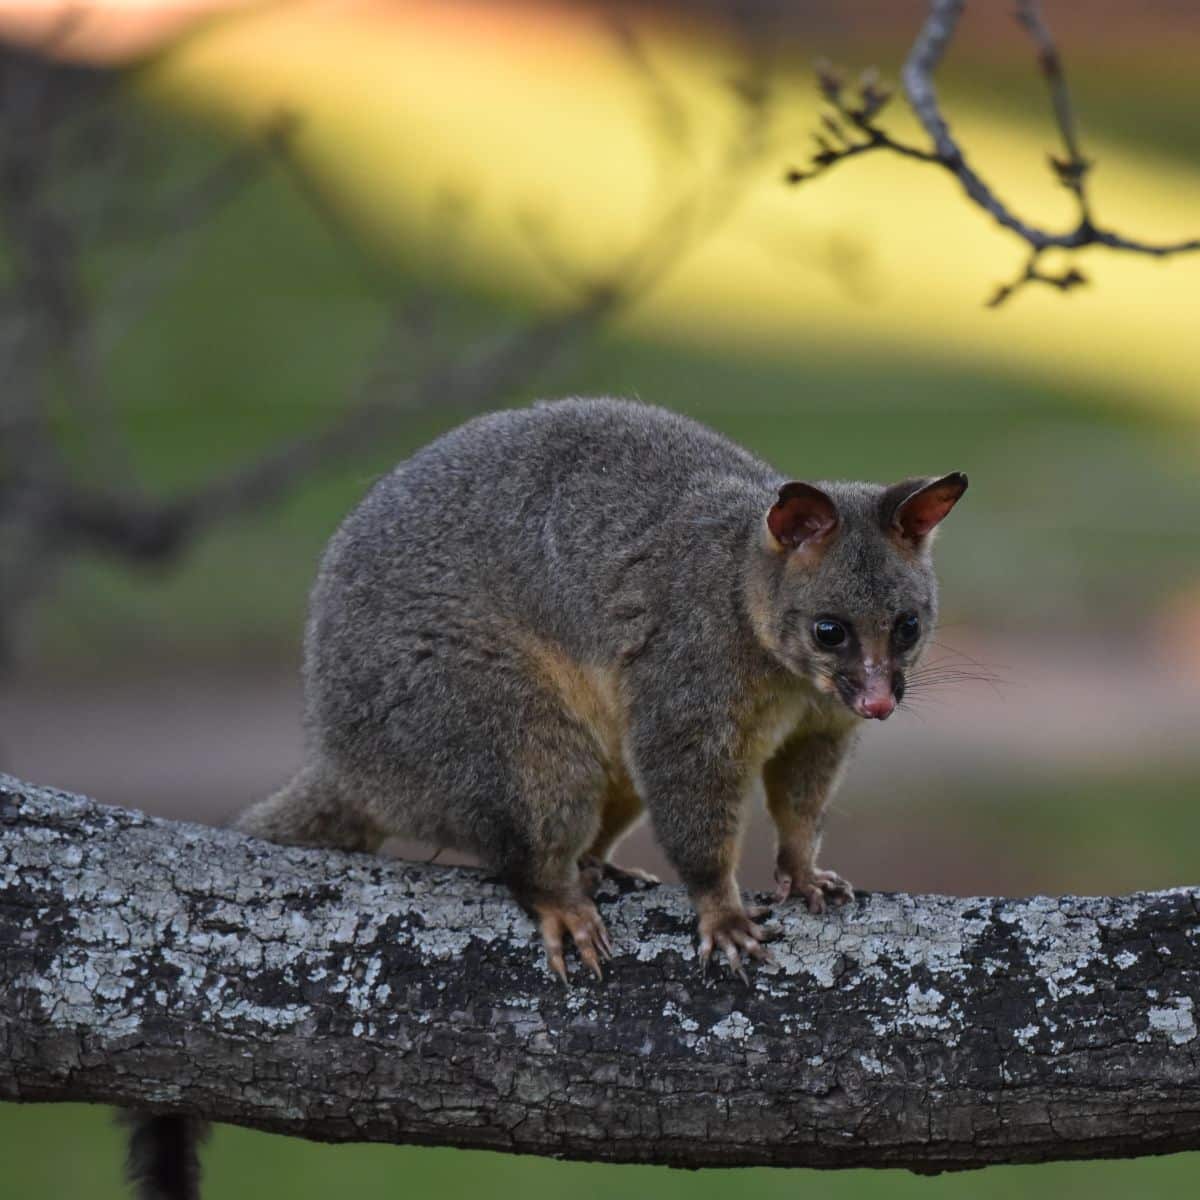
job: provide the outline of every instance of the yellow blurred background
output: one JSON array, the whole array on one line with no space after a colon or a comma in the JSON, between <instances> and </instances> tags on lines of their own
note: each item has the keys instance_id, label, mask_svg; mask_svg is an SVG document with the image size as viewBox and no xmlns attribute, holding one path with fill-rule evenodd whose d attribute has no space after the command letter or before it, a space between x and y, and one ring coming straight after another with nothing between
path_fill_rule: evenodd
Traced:
<instances>
[{"instance_id":1,"label":"yellow blurred background","mask_svg":"<svg viewBox=\"0 0 1200 1200\"><path fill-rule=\"evenodd\" d=\"M394 5L328 5L273 5L188 42L153 71L148 86L165 99L254 128L280 110L304 113L298 146L385 244L419 240L439 192L461 187L473 202L462 254L477 285L496 278L548 302L560 297L524 233L527 213L544 217L575 264L599 270L636 242L668 194L711 184L739 116L729 84L746 65L711 26L681 18L644 32L645 48L688 112L688 145L666 166L608 12L599 7L429 1ZM994 281L1012 276L1022 261L1021 245L963 200L951 177L881 154L794 191L779 185L783 166L801 154L818 121L819 97L800 55L764 64L776 93L764 124L766 145L737 180L737 207L626 321L631 330L770 355L787 355L799 332L846 354L867 340L873 353L938 356L986 370L1031 372L1096 390L1098 400L1197 413L1200 367L1191 346L1200 257L1169 263L1096 251L1082 256L1096 285L1071 300L1034 290L999 315L980 307ZM1073 215L1070 198L1047 169L1047 105L975 98L953 106L953 123L977 163L1017 207L1052 229L1067 228ZM1200 164L1149 147L1138 149L1089 135L1086 152L1101 164L1095 188L1105 220L1156 242L1195 236ZM912 120L888 120L915 139ZM857 332L869 313L869 336Z\"/></svg>"}]
</instances>

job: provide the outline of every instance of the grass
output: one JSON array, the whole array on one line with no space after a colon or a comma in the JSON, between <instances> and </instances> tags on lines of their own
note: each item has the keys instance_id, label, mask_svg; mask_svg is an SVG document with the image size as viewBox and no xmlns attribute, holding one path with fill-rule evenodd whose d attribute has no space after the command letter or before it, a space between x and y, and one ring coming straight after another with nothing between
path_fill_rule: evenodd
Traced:
<instances>
[{"instance_id":1,"label":"grass","mask_svg":"<svg viewBox=\"0 0 1200 1200\"><path fill-rule=\"evenodd\" d=\"M1115 894L1194 884L1196 875L1195 847L1200 837L1200 812L1195 799L1200 790L1200 766L1180 766L1162 773L1149 766L1139 773L1098 769L1080 773L1039 773L1027 779L1019 769L1001 778L978 778L957 802L944 795L933 795L905 811L897 839L915 829L936 829L939 837L997 861L1019 862L1029 890L1046 894ZM880 811L871 815L886 822L897 816Z\"/></svg>"},{"instance_id":2,"label":"grass","mask_svg":"<svg viewBox=\"0 0 1200 1200\"><path fill-rule=\"evenodd\" d=\"M568 1163L484 1152L381 1146L328 1146L219 1126L204 1155L206 1194L225 1200L286 1196L293 1200L322 1200L335 1195L370 1197L488 1196L496 1200L532 1200L569 1194L577 1200L614 1200L618 1197L653 1195L658 1200L724 1200L732 1192L748 1200L787 1200L817 1189L828 1200L1000 1200L1018 1195L1033 1200L1123 1200L1130 1195L1167 1200L1188 1194L1200 1177L1200 1153L1126 1161L1061 1163L1024 1167L997 1167L930 1178L899 1171L816 1172L800 1169L709 1169L692 1173L664 1168ZM0 1150L5 1166L5 1194L17 1200L51 1200L86 1195L91 1200L128 1200L118 1176L124 1148L109 1111L94 1105L0 1105Z\"/></svg>"}]
</instances>

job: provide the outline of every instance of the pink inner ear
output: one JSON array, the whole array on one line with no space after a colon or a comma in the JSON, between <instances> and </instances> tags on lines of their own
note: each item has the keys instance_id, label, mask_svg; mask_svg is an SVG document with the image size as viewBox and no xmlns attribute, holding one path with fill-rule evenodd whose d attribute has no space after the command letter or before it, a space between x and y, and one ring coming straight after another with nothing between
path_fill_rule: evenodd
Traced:
<instances>
[{"instance_id":1,"label":"pink inner ear","mask_svg":"<svg viewBox=\"0 0 1200 1200\"><path fill-rule=\"evenodd\" d=\"M788 483L781 489L779 498L768 512L767 523L771 534L783 545L795 547L809 541L820 540L828 536L838 523L837 511L829 497L818 489L803 483Z\"/></svg>"},{"instance_id":2,"label":"pink inner ear","mask_svg":"<svg viewBox=\"0 0 1200 1200\"><path fill-rule=\"evenodd\" d=\"M930 487L920 491L903 503L896 517L896 523L905 535L914 539L926 536L946 517L962 494L962 487L956 483Z\"/></svg>"}]
</instances>

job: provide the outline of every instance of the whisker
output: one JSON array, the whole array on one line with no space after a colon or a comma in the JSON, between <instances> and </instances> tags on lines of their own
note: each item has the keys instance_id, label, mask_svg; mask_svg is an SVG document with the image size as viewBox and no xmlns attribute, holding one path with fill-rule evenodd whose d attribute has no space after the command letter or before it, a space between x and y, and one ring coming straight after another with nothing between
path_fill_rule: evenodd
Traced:
<instances>
[{"instance_id":1,"label":"whisker","mask_svg":"<svg viewBox=\"0 0 1200 1200\"><path fill-rule=\"evenodd\" d=\"M942 657L931 663L927 667L947 666L964 662L984 675L995 684L1009 682L1005 674L1011 669L1005 665L985 662L947 643L932 639L931 644L944 653Z\"/></svg>"},{"instance_id":2,"label":"whisker","mask_svg":"<svg viewBox=\"0 0 1200 1200\"><path fill-rule=\"evenodd\" d=\"M989 687L997 697L1001 697L1002 693L999 686L1003 681L975 676L967 677L929 678L908 681L905 696L907 700L910 693L921 699L930 698L930 694L940 689L954 689L970 683L981 683Z\"/></svg>"},{"instance_id":3,"label":"whisker","mask_svg":"<svg viewBox=\"0 0 1200 1200\"><path fill-rule=\"evenodd\" d=\"M933 645L943 652L937 659L913 668L907 675L910 683L930 685L976 682L986 683L998 693L999 687L1009 685L1011 681L1007 674L1007 668L987 663L965 652L939 641L932 641Z\"/></svg>"},{"instance_id":4,"label":"whisker","mask_svg":"<svg viewBox=\"0 0 1200 1200\"><path fill-rule=\"evenodd\" d=\"M948 644L931 638L930 644L935 646L947 653L966 660L976 666L992 668L992 664L987 664L965 652ZM997 669L1006 669L1002 667Z\"/></svg>"},{"instance_id":5,"label":"whisker","mask_svg":"<svg viewBox=\"0 0 1200 1200\"><path fill-rule=\"evenodd\" d=\"M909 682L922 681L928 682L971 681L985 682L995 684L1009 682L999 676L983 672L960 670L932 670L927 672L913 672L906 676Z\"/></svg>"},{"instance_id":6,"label":"whisker","mask_svg":"<svg viewBox=\"0 0 1200 1200\"><path fill-rule=\"evenodd\" d=\"M1007 676L990 670L965 667L941 666L932 666L909 673L908 678L927 681L961 682L968 681L982 682L994 686L1010 686L1014 681Z\"/></svg>"},{"instance_id":7,"label":"whisker","mask_svg":"<svg viewBox=\"0 0 1200 1200\"><path fill-rule=\"evenodd\" d=\"M906 690L904 697L900 703L900 707L924 708L933 705L942 705L948 701L949 697L942 694L918 691L914 692Z\"/></svg>"},{"instance_id":8,"label":"whisker","mask_svg":"<svg viewBox=\"0 0 1200 1200\"><path fill-rule=\"evenodd\" d=\"M1004 673L1006 668L996 668L964 652L937 641L933 644L944 652L942 656L930 662L916 666L906 673L907 689L926 694L935 689L948 689L971 683L982 683L988 686L996 696L1000 696L1002 687L1011 686L1012 680Z\"/></svg>"},{"instance_id":9,"label":"whisker","mask_svg":"<svg viewBox=\"0 0 1200 1200\"><path fill-rule=\"evenodd\" d=\"M993 683L1003 683L1008 681L1003 676L990 672L972 669L946 667L948 668L931 668L925 671L909 673L908 679L938 680L970 680Z\"/></svg>"}]
</instances>

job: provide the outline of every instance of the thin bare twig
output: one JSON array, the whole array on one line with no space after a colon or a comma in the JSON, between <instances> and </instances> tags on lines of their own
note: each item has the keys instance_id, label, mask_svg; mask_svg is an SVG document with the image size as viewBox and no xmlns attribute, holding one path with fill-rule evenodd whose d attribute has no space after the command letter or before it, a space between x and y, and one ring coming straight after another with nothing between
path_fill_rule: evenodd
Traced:
<instances>
[{"instance_id":1,"label":"thin bare twig","mask_svg":"<svg viewBox=\"0 0 1200 1200\"><path fill-rule=\"evenodd\" d=\"M1087 175L1092 163L1081 152L1072 102L1059 53L1041 13L1037 0L1016 0L1016 15L1018 22L1028 31L1038 50L1038 61L1047 82L1056 119L1066 152L1066 158L1049 155L1051 164L1061 183L1075 194L1079 205L1081 222L1092 223L1086 187Z\"/></svg>"},{"instance_id":2,"label":"thin bare twig","mask_svg":"<svg viewBox=\"0 0 1200 1200\"><path fill-rule=\"evenodd\" d=\"M811 156L808 170L790 169L786 177L788 182L794 184L810 179L849 159L878 150L886 150L923 162L938 162L937 154L895 139L880 127L876 119L892 98L891 89L883 85L874 69L865 70L855 85L849 86L843 73L826 60L820 60L816 65L817 86L833 110L821 113L822 132L814 132L813 137L817 149Z\"/></svg>"},{"instance_id":3,"label":"thin bare twig","mask_svg":"<svg viewBox=\"0 0 1200 1200\"><path fill-rule=\"evenodd\" d=\"M1011 280L998 286L987 302L988 307L997 307L1004 303L1020 288L1031 283L1039 283L1056 288L1064 293L1087 283L1087 277L1075 267L1068 267L1059 272L1046 271L1039 266L1041 251L1033 250L1029 255L1021 271Z\"/></svg>"},{"instance_id":4,"label":"thin bare twig","mask_svg":"<svg viewBox=\"0 0 1200 1200\"><path fill-rule=\"evenodd\" d=\"M336 199L291 151L292 119L287 117L189 188L151 225L142 217L134 229L148 253L118 297L141 312L164 282L160 264L179 259L179 239L242 189L268 156L288 169L300 194L334 237L354 256L371 297L391 309L391 322L374 366L349 402L322 427L271 447L266 454L167 498L147 496L126 473L87 479L69 462L49 422L45 377L64 348L71 350L75 373L65 386L75 392L99 386L101 361L115 340L110 323L98 340L95 326L110 317L81 286L80 259L95 235L78 214L58 211L48 196L56 163L33 134L12 139L13 114L0 106L0 212L11 240L32 247L39 232L53 254L17 256L17 266L27 265L0 307L0 341L12 342L9 367L19 358L26 368L18 397L0 400L0 425L18 429L28 450L40 449L45 469L30 471L11 437L0 456L0 577L21 585L0 589L0 643L57 563L83 550L133 563L172 561L210 529L278 501L323 471L369 451L410 415L436 407L470 412L533 380L547 365L614 313L638 301L735 205L742 174L764 154L770 92L764 74L756 87L743 80L734 90L741 119L710 174L680 189L664 170L664 201L631 246L599 275L576 270L543 244L543 259L565 285L570 297L561 310L476 337L469 346L437 347L433 329L439 297L421 285L398 298L395 275L364 250ZM671 121L685 110L629 35L622 43L660 114L653 131L664 142L681 136ZM53 99L65 80L48 65L27 57L21 64L31 86Z\"/></svg>"},{"instance_id":5,"label":"thin bare twig","mask_svg":"<svg viewBox=\"0 0 1200 1200\"><path fill-rule=\"evenodd\" d=\"M855 110L843 104L841 78L827 67L818 67L818 84L828 100L865 138L850 138L835 146L818 133L818 149L808 170L793 169L785 176L790 183L800 183L851 157L881 149L940 166L954 175L971 201L1027 244L1031 253L1024 270L1010 282L998 288L987 302L996 307L1027 283L1043 283L1067 291L1086 282L1086 277L1074 266L1058 274L1039 269L1041 255L1051 249L1076 251L1093 245L1160 258L1200 250L1200 237L1161 243L1133 238L1095 223L1086 186L1091 163L1082 153L1073 108L1060 56L1036 0L1015 0L1015 15L1037 46L1039 64L1046 78L1066 157L1049 156L1058 181L1075 195L1080 213L1075 224L1062 232L1051 231L1025 220L1000 198L970 163L943 115L933 78L956 32L967 0L931 0L930 12L916 38L901 72L907 101L933 144L930 151L895 141L875 124L875 117L886 102L888 94L871 110L865 103ZM842 126L826 119L825 130L836 134Z\"/></svg>"},{"instance_id":6,"label":"thin bare twig","mask_svg":"<svg viewBox=\"0 0 1200 1200\"><path fill-rule=\"evenodd\" d=\"M179 505L157 503L139 488L132 452L105 376L108 356L121 331L160 294L191 233L246 187L281 134L270 128L262 143L237 149L163 204L145 203L145 174L133 171L143 126L122 103L116 75L49 61L35 53L0 46L0 226L7 250L0 302L0 369L6 384L0 399L0 663L12 655L16 629L69 551L81 542L124 541L129 558L158 558L184 525ZM137 252L131 266L100 290L89 276L89 261L98 251L131 245ZM125 167L97 183L94 177L96 147Z\"/></svg>"}]
</instances>

